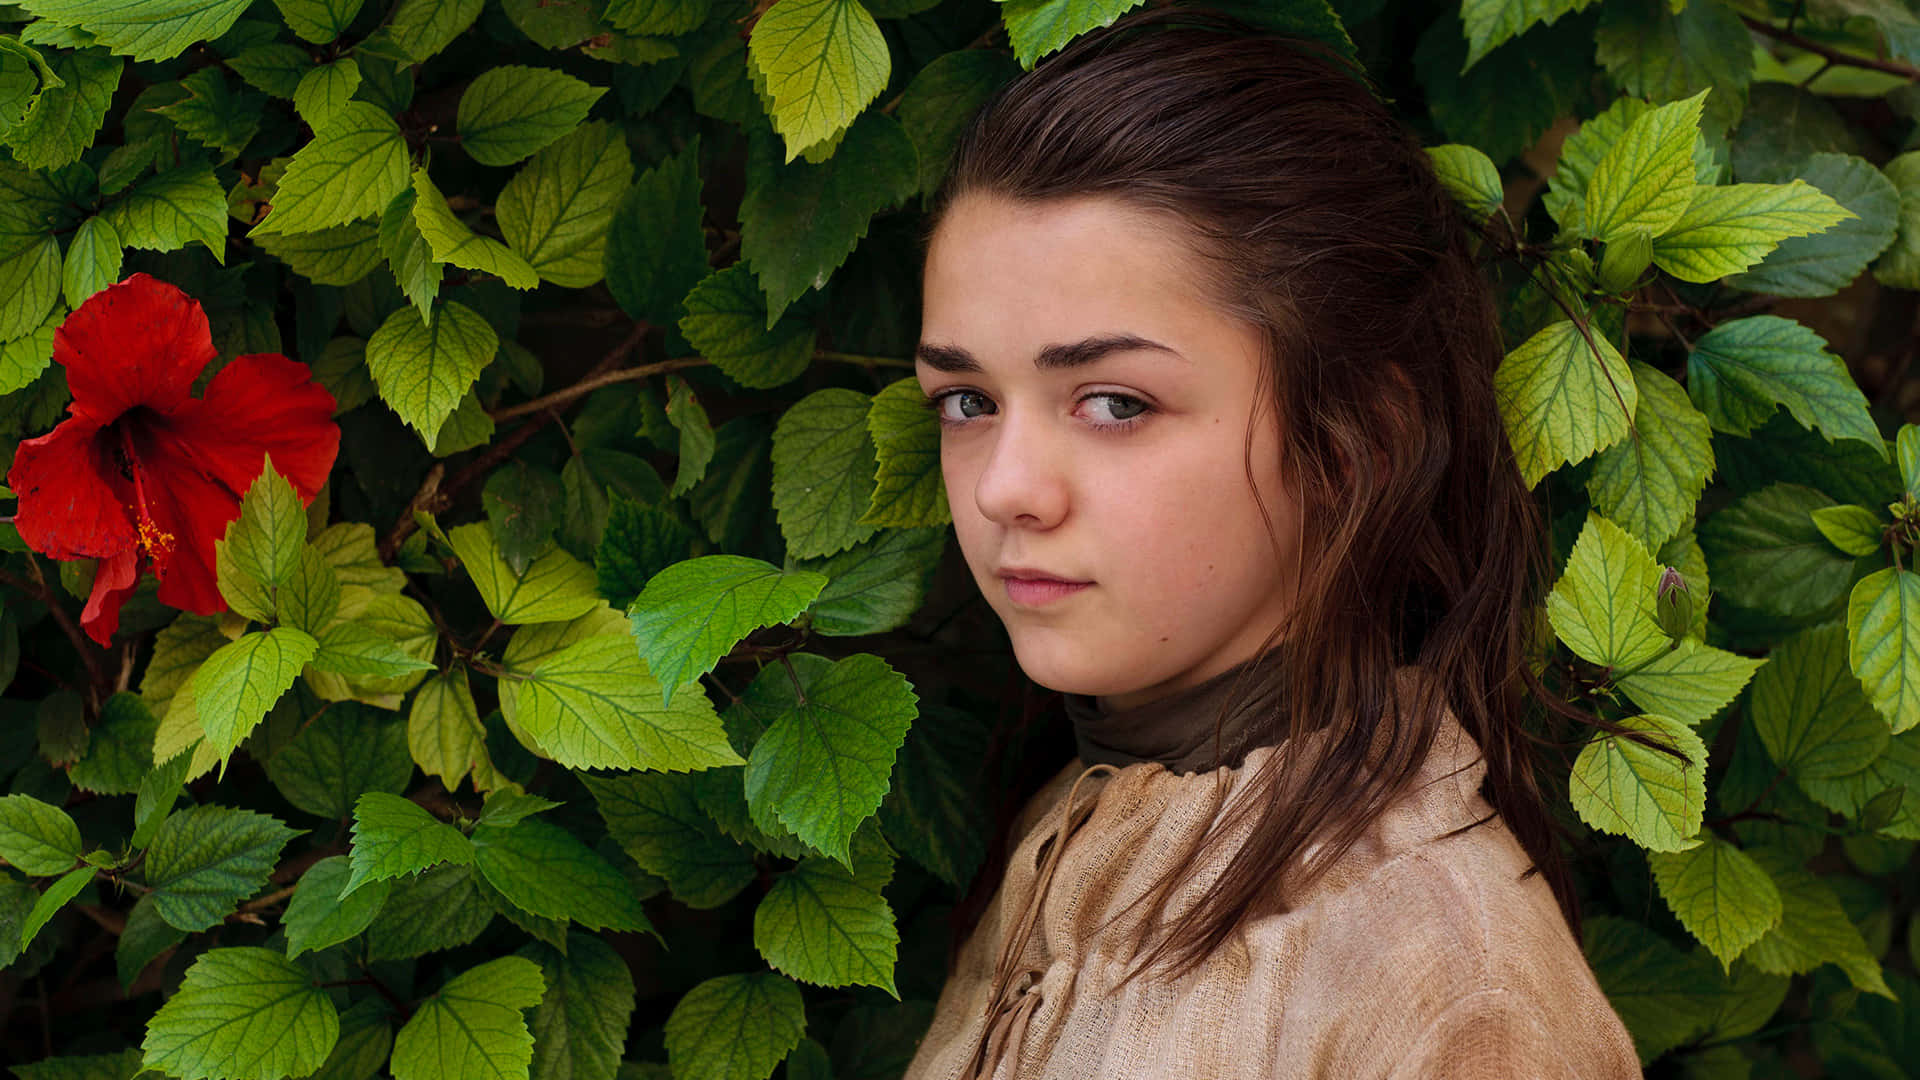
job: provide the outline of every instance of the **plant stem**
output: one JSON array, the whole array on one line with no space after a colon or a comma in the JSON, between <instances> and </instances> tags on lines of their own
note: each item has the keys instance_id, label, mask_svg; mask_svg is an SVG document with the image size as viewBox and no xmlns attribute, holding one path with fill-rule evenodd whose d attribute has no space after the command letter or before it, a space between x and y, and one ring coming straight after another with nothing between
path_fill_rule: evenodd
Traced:
<instances>
[{"instance_id":1,"label":"plant stem","mask_svg":"<svg viewBox=\"0 0 1920 1080\"><path fill-rule=\"evenodd\" d=\"M585 378L563 389L533 400L490 412L490 417L497 422L532 414L544 413L553 408L570 402L594 390L624 382L640 380L656 375L698 366L709 366L710 362L701 357L684 357L633 368L620 369Z\"/></svg>"},{"instance_id":2,"label":"plant stem","mask_svg":"<svg viewBox=\"0 0 1920 1080\"><path fill-rule=\"evenodd\" d=\"M72 643L88 673L89 685L86 695L90 709L97 715L101 690L110 684L93 644L61 604L43 577L38 574L37 562L29 554L30 566L36 571L36 581L30 582L4 571L0 571L0 584L15 588L35 598L44 605L55 622Z\"/></svg>"},{"instance_id":3,"label":"plant stem","mask_svg":"<svg viewBox=\"0 0 1920 1080\"><path fill-rule=\"evenodd\" d=\"M1742 20L1751 30L1791 46L1825 58L1830 64L1857 67L1902 77L1910 81L1920 81L1920 69L1902 62L1854 55L1808 39L1790 30L1777 27L1750 16L1742 15Z\"/></svg>"}]
</instances>

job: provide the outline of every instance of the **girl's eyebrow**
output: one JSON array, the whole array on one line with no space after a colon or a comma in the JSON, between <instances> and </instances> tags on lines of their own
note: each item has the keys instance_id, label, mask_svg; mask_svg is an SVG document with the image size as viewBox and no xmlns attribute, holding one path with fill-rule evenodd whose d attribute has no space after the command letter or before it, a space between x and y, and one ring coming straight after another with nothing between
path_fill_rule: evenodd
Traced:
<instances>
[{"instance_id":1,"label":"girl's eyebrow","mask_svg":"<svg viewBox=\"0 0 1920 1080\"><path fill-rule=\"evenodd\" d=\"M1076 368L1096 362L1111 353L1126 351L1159 351L1184 361L1184 357L1174 349L1160 343L1131 334L1114 334L1087 338L1071 343L1045 345L1034 358L1035 367L1043 371ZM985 368L971 353L959 346L921 342L916 349L916 359L937 371L948 374L981 374Z\"/></svg>"}]
</instances>

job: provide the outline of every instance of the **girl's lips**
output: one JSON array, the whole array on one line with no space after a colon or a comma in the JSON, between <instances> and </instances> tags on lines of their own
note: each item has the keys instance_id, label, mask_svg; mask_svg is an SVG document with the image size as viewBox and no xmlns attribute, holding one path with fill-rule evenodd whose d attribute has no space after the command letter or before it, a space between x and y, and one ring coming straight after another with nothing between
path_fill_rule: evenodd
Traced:
<instances>
[{"instance_id":1,"label":"girl's lips","mask_svg":"<svg viewBox=\"0 0 1920 1080\"><path fill-rule=\"evenodd\" d=\"M1091 582L1072 583L1048 579L1025 579L1014 577L1003 578L1009 599L1017 605L1035 607L1042 606L1061 600L1090 586Z\"/></svg>"}]
</instances>

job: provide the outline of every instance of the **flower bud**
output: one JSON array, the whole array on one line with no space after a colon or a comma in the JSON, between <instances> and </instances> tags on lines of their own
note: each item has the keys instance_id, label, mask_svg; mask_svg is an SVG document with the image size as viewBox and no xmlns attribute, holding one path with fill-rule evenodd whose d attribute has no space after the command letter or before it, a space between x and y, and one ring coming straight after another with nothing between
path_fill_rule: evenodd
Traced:
<instances>
[{"instance_id":1,"label":"flower bud","mask_svg":"<svg viewBox=\"0 0 1920 1080\"><path fill-rule=\"evenodd\" d=\"M1659 627L1676 643L1689 632L1693 621L1694 602L1685 578L1675 567L1664 567L1657 586L1656 615Z\"/></svg>"},{"instance_id":2,"label":"flower bud","mask_svg":"<svg viewBox=\"0 0 1920 1080\"><path fill-rule=\"evenodd\" d=\"M1652 257L1652 242L1650 234L1645 229L1635 229L1607 242L1599 265L1597 277L1600 288L1609 293L1622 293L1632 288L1650 264Z\"/></svg>"}]
</instances>

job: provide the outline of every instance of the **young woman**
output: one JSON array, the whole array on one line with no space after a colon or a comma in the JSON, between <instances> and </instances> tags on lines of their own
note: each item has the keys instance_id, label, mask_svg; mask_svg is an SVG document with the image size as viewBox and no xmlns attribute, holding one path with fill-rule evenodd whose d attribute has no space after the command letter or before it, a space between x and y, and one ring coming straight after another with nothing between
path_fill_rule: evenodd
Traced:
<instances>
[{"instance_id":1,"label":"young woman","mask_svg":"<svg viewBox=\"0 0 1920 1080\"><path fill-rule=\"evenodd\" d=\"M1171 8L1137 15L1080 40L1011 85L977 115L958 148L928 242L917 378L940 420L943 475L962 552L1032 681L1063 693L1080 752L1024 809L997 892L961 950L908 1078L1617 1078L1640 1076L1633 1045L1579 950L1574 905L1521 727L1529 685L1524 658L1543 574L1541 523L1505 443L1490 379L1503 351L1487 286L1468 257L1465 233L1417 143L1377 101L1361 75L1321 48L1249 33L1233 22Z\"/></svg>"}]
</instances>

